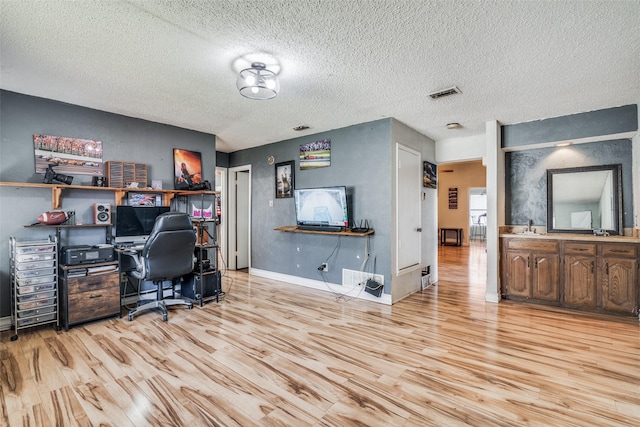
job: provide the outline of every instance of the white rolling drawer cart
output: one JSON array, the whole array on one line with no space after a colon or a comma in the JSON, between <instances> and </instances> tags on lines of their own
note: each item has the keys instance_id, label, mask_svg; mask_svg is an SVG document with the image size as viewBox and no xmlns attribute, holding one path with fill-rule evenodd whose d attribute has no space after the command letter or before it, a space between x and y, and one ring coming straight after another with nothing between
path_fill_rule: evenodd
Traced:
<instances>
[{"instance_id":1,"label":"white rolling drawer cart","mask_svg":"<svg viewBox=\"0 0 640 427\"><path fill-rule=\"evenodd\" d=\"M16 333L11 337L12 341L18 339L18 330L43 324L54 323L59 329L58 302L58 245L56 236L50 236L48 240L28 241L17 241L14 237L10 237L10 260L13 304L12 309L12 327Z\"/></svg>"}]
</instances>

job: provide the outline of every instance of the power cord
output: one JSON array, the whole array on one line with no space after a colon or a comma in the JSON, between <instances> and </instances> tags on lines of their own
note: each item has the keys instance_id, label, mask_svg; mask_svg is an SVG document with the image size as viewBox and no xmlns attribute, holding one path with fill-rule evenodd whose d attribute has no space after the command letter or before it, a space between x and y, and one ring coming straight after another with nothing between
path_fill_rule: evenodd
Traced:
<instances>
[{"instance_id":1,"label":"power cord","mask_svg":"<svg viewBox=\"0 0 640 427\"><path fill-rule=\"evenodd\" d=\"M366 281L363 283L355 283L352 288L345 292L339 292L333 289L327 281L325 273L322 269L322 265L318 267L319 273L326 287L334 295L336 303L346 303L359 297L366 285ZM365 236L365 255L360 268L360 273L362 274L369 259L370 259L369 246L369 236ZM329 256L325 259L326 264L340 248L340 235L338 241L338 242ZM357 287L359 290L355 296L348 297Z\"/></svg>"},{"instance_id":2,"label":"power cord","mask_svg":"<svg viewBox=\"0 0 640 427\"><path fill-rule=\"evenodd\" d=\"M221 260L224 267L224 270L221 271L221 287L220 291L219 298L223 299L227 295L226 294L231 292L231 289L234 283L234 280L231 276L227 277L228 267L221 252L219 250L218 253L220 260ZM227 292L222 291L222 279L226 277L230 281L229 286Z\"/></svg>"}]
</instances>

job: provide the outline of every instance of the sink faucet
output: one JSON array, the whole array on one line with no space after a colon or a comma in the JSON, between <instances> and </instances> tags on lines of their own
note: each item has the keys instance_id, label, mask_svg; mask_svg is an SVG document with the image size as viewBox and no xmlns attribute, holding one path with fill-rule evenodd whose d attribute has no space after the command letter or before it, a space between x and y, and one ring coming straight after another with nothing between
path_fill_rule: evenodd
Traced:
<instances>
[{"instance_id":1,"label":"sink faucet","mask_svg":"<svg viewBox=\"0 0 640 427\"><path fill-rule=\"evenodd\" d=\"M529 219L528 222L528 230L526 231L531 232L532 230L533 220L531 219Z\"/></svg>"}]
</instances>

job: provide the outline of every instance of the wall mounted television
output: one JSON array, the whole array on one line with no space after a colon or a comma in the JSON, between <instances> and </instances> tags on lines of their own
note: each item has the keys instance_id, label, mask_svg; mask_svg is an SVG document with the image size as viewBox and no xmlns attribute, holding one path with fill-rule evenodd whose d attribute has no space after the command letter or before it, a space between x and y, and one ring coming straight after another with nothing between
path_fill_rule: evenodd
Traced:
<instances>
[{"instance_id":1,"label":"wall mounted television","mask_svg":"<svg viewBox=\"0 0 640 427\"><path fill-rule=\"evenodd\" d=\"M130 206L120 205L116 207L115 228L115 243L142 243L146 241L152 230L157 216L170 211L169 206Z\"/></svg>"},{"instance_id":2,"label":"wall mounted television","mask_svg":"<svg viewBox=\"0 0 640 427\"><path fill-rule=\"evenodd\" d=\"M339 231L349 226L349 219L346 186L334 186L332 187L306 188L299 188L294 190L296 221L298 228L305 229L313 229L317 228L321 230L334 231Z\"/></svg>"}]
</instances>

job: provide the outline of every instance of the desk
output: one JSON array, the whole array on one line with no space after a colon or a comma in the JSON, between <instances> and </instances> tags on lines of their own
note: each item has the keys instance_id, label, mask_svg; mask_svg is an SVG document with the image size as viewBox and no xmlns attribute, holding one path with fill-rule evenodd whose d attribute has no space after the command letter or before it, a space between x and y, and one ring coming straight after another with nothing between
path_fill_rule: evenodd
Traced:
<instances>
[{"instance_id":1,"label":"desk","mask_svg":"<svg viewBox=\"0 0 640 427\"><path fill-rule=\"evenodd\" d=\"M461 246L462 244L463 232L463 228L440 228L440 245L450 245ZM447 240L448 234L453 233L455 238L455 242L451 242Z\"/></svg>"}]
</instances>

